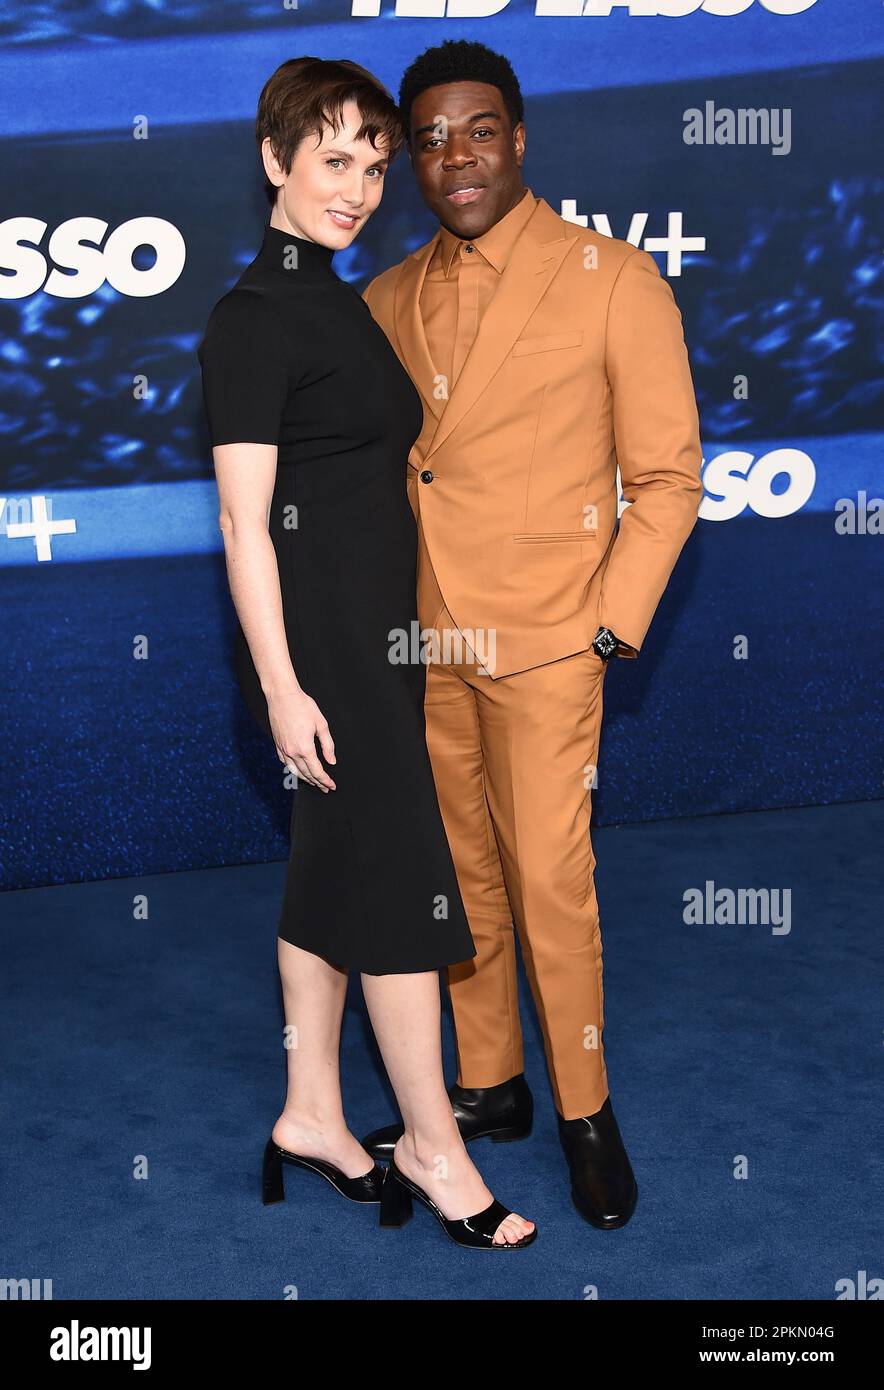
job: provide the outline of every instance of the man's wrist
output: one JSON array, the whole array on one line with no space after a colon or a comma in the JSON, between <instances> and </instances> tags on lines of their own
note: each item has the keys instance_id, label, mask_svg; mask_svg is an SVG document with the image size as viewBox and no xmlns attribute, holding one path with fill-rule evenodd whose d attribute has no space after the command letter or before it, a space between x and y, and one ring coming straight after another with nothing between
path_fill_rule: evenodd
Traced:
<instances>
[{"instance_id":1,"label":"man's wrist","mask_svg":"<svg viewBox=\"0 0 884 1390\"><path fill-rule=\"evenodd\" d=\"M637 657L637 650L623 641L610 629L604 626L600 626L592 643L593 648L598 656L605 662L616 657L633 658Z\"/></svg>"},{"instance_id":2,"label":"man's wrist","mask_svg":"<svg viewBox=\"0 0 884 1390\"><path fill-rule=\"evenodd\" d=\"M591 644L597 656L606 663L618 653L619 640L611 630L604 626L600 626Z\"/></svg>"}]
</instances>

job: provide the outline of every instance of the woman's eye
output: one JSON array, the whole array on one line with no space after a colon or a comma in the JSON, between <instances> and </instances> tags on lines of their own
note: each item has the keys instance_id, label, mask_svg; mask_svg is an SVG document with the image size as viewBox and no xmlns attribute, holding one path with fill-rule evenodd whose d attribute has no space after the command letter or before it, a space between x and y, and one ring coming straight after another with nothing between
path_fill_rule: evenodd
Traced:
<instances>
[{"instance_id":1,"label":"woman's eye","mask_svg":"<svg viewBox=\"0 0 884 1390\"><path fill-rule=\"evenodd\" d=\"M333 157L326 161L329 166L341 165L343 163L339 158Z\"/></svg>"}]
</instances>

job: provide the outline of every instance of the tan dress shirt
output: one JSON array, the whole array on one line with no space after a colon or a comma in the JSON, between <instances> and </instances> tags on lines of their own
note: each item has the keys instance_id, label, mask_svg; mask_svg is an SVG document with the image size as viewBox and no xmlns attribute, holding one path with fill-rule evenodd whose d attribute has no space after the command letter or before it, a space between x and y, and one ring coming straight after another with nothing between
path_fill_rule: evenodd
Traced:
<instances>
[{"instance_id":1,"label":"tan dress shirt","mask_svg":"<svg viewBox=\"0 0 884 1390\"><path fill-rule=\"evenodd\" d=\"M430 262L420 296L420 308L429 351L438 377L442 378L446 389L438 394L443 401L448 398L476 337L481 319L491 301L515 243L536 208L537 198L527 189L520 202L485 234L473 241L461 240L443 227L440 240Z\"/></svg>"}]
</instances>

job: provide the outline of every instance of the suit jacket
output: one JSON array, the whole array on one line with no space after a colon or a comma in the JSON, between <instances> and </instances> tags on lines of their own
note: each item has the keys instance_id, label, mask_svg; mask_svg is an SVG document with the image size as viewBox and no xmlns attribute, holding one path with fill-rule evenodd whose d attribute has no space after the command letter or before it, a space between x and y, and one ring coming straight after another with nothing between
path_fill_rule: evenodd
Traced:
<instances>
[{"instance_id":1,"label":"suit jacket","mask_svg":"<svg viewBox=\"0 0 884 1390\"><path fill-rule=\"evenodd\" d=\"M652 256L626 242L568 224L542 198L518 240L448 400L435 380L418 304L423 280L439 235L371 282L363 296L424 399L424 426L408 457L407 490L444 602L461 632L494 632L496 663L490 674L497 678L585 650L602 624L638 651L685 540L694 526L702 494L699 421L680 311ZM626 506L618 527L616 470L618 463ZM421 609L421 588L430 582L418 574L418 612L424 625L437 617Z\"/></svg>"}]
</instances>

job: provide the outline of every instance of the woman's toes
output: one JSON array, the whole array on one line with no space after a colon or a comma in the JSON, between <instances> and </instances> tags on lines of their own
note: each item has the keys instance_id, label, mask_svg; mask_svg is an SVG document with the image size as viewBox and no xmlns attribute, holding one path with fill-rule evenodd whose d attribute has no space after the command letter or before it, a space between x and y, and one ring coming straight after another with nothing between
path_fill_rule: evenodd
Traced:
<instances>
[{"instance_id":1,"label":"woman's toes","mask_svg":"<svg viewBox=\"0 0 884 1390\"><path fill-rule=\"evenodd\" d=\"M516 1243L533 1230L535 1224L514 1214L510 1214L501 1224L495 1234L494 1243L501 1244Z\"/></svg>"}]
</instances>

